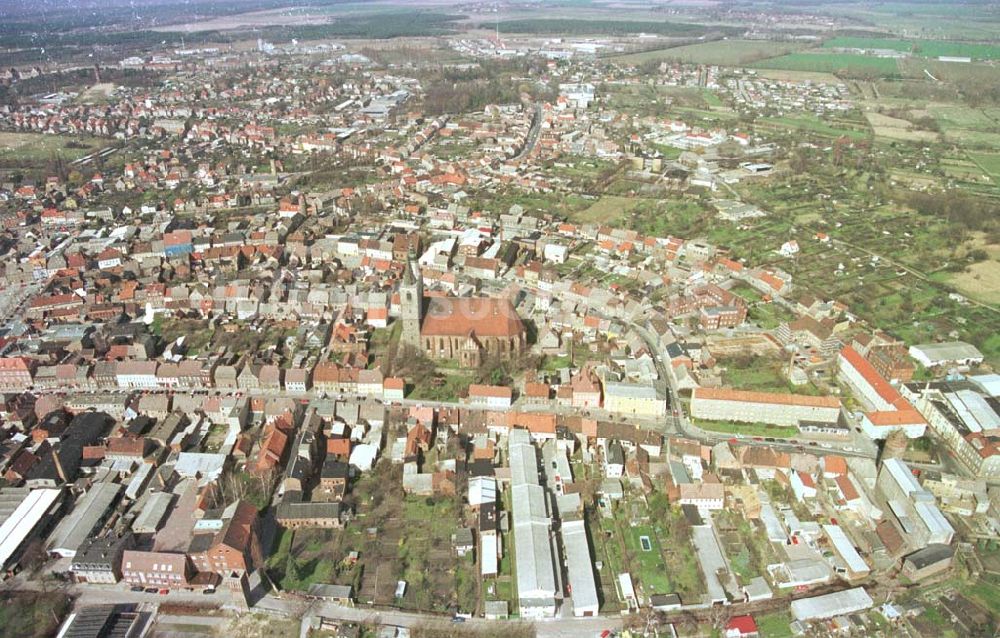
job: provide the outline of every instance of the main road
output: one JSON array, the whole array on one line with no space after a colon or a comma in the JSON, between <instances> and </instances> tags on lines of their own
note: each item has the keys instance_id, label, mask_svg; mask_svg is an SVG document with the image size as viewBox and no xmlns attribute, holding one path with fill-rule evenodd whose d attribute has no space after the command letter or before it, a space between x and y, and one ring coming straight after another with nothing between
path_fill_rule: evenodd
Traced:
<instances>
[{"instance_id":1,"label":"main road","mask_svg":"<svg viewBox=\"0 0 1000 638\"><path fill-rule=\"evenodd\" d=\"M510 160L518 162L527 157L534 148L540 135L541 119L541 105L537 103L532 105L533 110L532 123L524 145L521 151Z\"/></svg>"},{"instance_id":2,"label":"main road","mask_svg":"<svg viewBox=\"0 0 1000 638\"><path fill-rule=\"evenodd\" d=\"M335 620L380 625L392 625L410 628L421 625L442 623L449 625L453 622L452 618L424 613L393 610L379 610L362 607L347 606L321 601L309 601L296 597L267 595L254 606L255 611L271 613L294 618L302 618L304 623L310 618L319 617ZM578 638L598 635L605 630L620 631L623 625L621 617L594 617L588 618L561 617L548 620L536 621L532 623L539 638ZM454 626L470 629L495 629L499 621L471 617Z\"/></svg>"}]
</instances>

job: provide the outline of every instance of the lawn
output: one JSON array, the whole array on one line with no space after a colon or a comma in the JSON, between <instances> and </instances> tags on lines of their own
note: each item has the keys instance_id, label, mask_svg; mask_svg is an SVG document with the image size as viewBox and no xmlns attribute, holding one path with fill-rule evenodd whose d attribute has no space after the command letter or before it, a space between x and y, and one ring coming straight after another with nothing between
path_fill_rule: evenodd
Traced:
<instances>
[{"instance_id":1,"label":"lawn","mask_svg":"<svg viewBox=\"0 0 1000 638\"><path fill-rule=\"evenodd\" d=\"M725 369L723 376L724 384L737 389L755 391L782 391L787 384L778 369L782 362L772 360L766 361L759 361L751 367L738 367L724 361L720 363Z\"/></svg>"},{"instance_id":2,"label":"lawn","mask_svg":"<svg viewBox=\"0 0 1000 638\"><path fill-rule=\"evenodd\" d=\"M793 634L790 628L792 620L790 614L786 611L782 611L756 617L760 638L791 638Z\"/></svg>"},{"instance_id":3,"label":"lawn","mask_svg":"<svg viewBox=\"0 0 1000 638\"><path fill-rule=\"evenodd\" d=\"M773 329L778 327L781 323L793 320L795 318L793 314L784 307L772 302L770 303L758 302L749 307L748 314L748 318L761 327L767 329Z\"/></svg>"},{"instance_id":4,"label":"lawn","mask_svg":"<svg viewBox=\"0 0 1000 638\"><path fill-rule=\"evenodd\" d=\"M572 367L572 359L568 356L556 356L552 357L550 356L545 358L541 367L540 368L541 371L550 372L556 372L564 368Z\"/></svg>"},{"instance_id":5,"label":"lawn","mask_svg":"<svg viewBox=\"0 0 1000 638\"><path fill-rule=\"evenodd\" d=\"M149 326L152 333L162 338L165 343L171 343L182 337L186 338L184 344L187 348L189 355L195 355L204 350L212 340L214 331L208 320L170 318L159 314L154 317L153 323Z\"/></svg>"},{"instance_id":6,"label":"lawn","mask_svg":"<svg viewBox=\"0 0 1000 638\"><path fill-rule=\"evenodd\" d=\"M882 77L892 77L901 75L896 59L850 54L808 53L793 53L753 63L751 66L757 68L836 73L834 74L862 75Z\"/></svg>"},{"instance_id":7,"label":"lawn","mask_svg":"<svg viewBox=\"0 0 1000 638\"><path fill-rule=\"evenodd\" d=\"M333 558L331 535L341 533L322 529L289 530L279 527L276 547L268 558L267 563L269 572L281 589L288 591L306 591L313 583L333 583L337 566Z\"/></svg>"},{"instance_id":8,"label":"lawn","mask_svg":"<svg viewBox=\"0 0 1000 638\"><path fill-rule=\"evenodd\" d=\"M1000 610L1000 585L992 583L984 579L980 579L973 584L966 586L961 592L988 609L993 611Z\"/></svg>"},{"instance_id":9,"label":"lawn","mask_svg":"<svg viewBox=\"0 0 1000 638\"><path fill-rule=\"evenodd\" d=\"M604 195L585 210L571 215L571 220L583 223L598 223L615 225L623 219L629 211L636 207L641 200L629 197L610 195Z\"/></svg>"},{"instance_id":10,"label":"lawn","mask_svg":"<svg viewBox=\"0 0 1000 638\"><path fill-rule=\"evenodd\" d=\"M668 574L662 548L652 527L648 525L641 525L636 527L623 527L625 544L632 562L633 567L637 568L639 580L642 584L647 595L658 593L670 593L674 591L674 587ZM644 536L649 538L650 550L645 552L640 540Z\"/></svg>"},{"instance_id":11,"label":"lawn","mask_svg":"<svg viewBox=\"0 0 1000 638\"><path fill-rule=\"evenodd\" d=\"M386 354L393 351L393 347L399 340L402 330L402 321L395 321L386 328L378 328L373 331L369 344L369 353L377 358L381 355Z\"/></svg>"},{"instance_id":12,"label":"lawn","mask_svg":"<svg viewBox=\"0 0 1000 638\"><path fill-rule=\"evenodd\" d=\"M790 426L777 426L759 423L741 423L692 419L693 424L697 427L709 431L750 436L785 438L790 438L799 435L798 428Z\"/></svg>"},{"instance_id":13,"label":"lawn","mask_svg":"<svg viewBox=\"0 0 1000 638\"><path fill-rule=\"evenodd\" d=\"M427 379L416 379L412 390L406 398L417 400L452 402L457 402L467 391L473 380L471 376L461 372L450 370L443 370L439 368L439 372L444 372L441 375Z\"/></svg>"}]
</instances>

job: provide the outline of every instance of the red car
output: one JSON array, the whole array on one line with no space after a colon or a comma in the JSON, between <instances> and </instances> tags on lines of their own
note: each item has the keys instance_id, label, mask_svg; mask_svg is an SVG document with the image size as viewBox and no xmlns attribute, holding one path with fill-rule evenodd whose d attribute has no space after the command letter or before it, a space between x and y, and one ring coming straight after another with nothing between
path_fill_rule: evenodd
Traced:
<instances>
[{"instance_id":1,"label":"red car","mask_svg":"<svg viewBox=\"0 0 1000 638\"><path fill-rule=\"evenodd\" d=\"M165 595L169 594L170 590L168 589L161 589L157 592L161 595Z\"/></svg>"}]
</instances>

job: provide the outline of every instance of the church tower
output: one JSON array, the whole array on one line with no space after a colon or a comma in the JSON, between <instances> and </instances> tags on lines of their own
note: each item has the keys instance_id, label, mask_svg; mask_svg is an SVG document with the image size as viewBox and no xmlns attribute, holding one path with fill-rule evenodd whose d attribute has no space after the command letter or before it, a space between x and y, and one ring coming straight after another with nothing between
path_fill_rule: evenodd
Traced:
<instances>
[{"instance_id":1,"label":"church tower","mask_svg":"<svg viewBox=\"0 0 1000 638\"><path fill-rule=\"evenodd\" d=\"M420 330L422 321L423 299L423 287L418 265L415 261L411 252L406 263L402 282L399 287L402 328L401 343L409 345L421 351Z\"/></svg>"}]
</instances>

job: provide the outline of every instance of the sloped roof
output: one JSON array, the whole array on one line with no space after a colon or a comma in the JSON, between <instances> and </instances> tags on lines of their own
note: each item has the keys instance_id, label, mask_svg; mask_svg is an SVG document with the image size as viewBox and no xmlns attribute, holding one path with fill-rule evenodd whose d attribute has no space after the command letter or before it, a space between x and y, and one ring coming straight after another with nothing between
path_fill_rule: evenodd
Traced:
<instances>
[{"instance_id":1,"label":"sloped roof","mask_svg":"<svg viewBox=\"0 0 1000 638\"><path fill-rule=\"evenodd\" d=\"M525 327L511 303L507 299L430 297L420 334L431 336L465 336L472 332L479 336L496 337L513 337L525 334Z\"/></svg>"}]
</instances>

